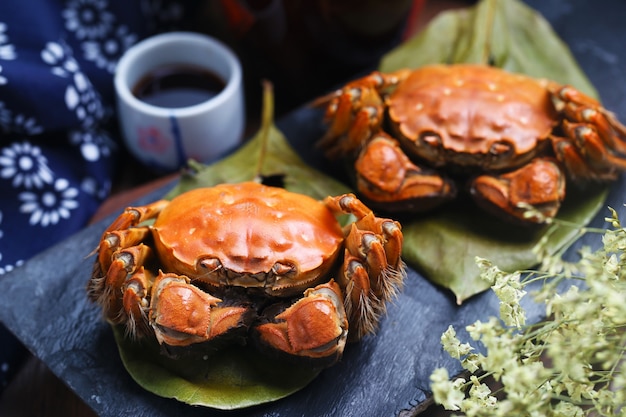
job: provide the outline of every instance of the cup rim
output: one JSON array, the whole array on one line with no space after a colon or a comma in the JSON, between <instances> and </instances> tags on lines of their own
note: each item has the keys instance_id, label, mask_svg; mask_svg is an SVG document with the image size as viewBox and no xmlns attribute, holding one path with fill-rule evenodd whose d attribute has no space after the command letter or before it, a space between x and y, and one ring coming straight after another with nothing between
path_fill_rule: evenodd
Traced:
<instances>
[{"instance_id":1,"label":"cup rim","mask_svg":"<svg viewBox=\"0 0 626 417\"><path fill-rule=\"evenodd\" d=\"M168 117L173 114L179 117L191 116L208 111L223 104L231 96L236 93L242 81L242 71L240 62L232 50L224 43L210 36L192 32L176 31L159 34L149 37L133 45L122 55L115 69L114 84L118 96L127 103L143 113L159 117ZM133 95L131 88L126 81L125 77L131 65L144 54L156 47L177 42L189 42L208 46L218 51L225 61L232 75L225 82L225 86L217 95L206 101L194 105L183 107L160 107L145 102Z\"/></svg>"}]
</instances>

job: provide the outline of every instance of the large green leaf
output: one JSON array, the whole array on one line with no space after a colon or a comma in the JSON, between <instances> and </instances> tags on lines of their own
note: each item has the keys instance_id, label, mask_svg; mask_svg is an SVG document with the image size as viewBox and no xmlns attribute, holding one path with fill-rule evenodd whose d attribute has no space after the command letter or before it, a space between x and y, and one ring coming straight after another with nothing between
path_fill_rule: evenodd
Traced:
<instances>
[{"instance_id":1,"label":"large green leaf","mask_svg":"<svg viewBox=\"0 0 626 417\"><path fill-rule=\"evenodd\" d=\"M444 63L475 63L488 64L514 72L522 73L535 77L543 77L574 86L591 96L597 96L597 92L579 66L568 47L555 32L542 15L518 0L481 0L475 6L443 12L438 15L417 35L386 55L381 61L379 69L386 72L408 67L415 68L429 64Z\"/></svg>"},{"instance_id":2,"label":"large green leaf","mask_svg":"<svg viewBox=\"0 0 626 417\"><path fill-rule=\"evenodd\" d=\"M482 0L473 7L441 13L418 35L387 55L381 62L380 70L387 72L407 67L413 68L436 63L482 63L533 76L549 78L564 84L570 84L593 96L597 93L574 59L570 51L540 14L516 0ZM540 254L555 254L577 234L574 229L554 226L530 230L516 227L498 221L478 210L469 203L455 205L431 214L403 222L405 241L403 256L405 260L422 271L427 278L453 291L459 303L489 287L490 283L481 279L475 261L476 256L490 259L504 270L521 270L530 268L540 262ZM605 187L582 190L569 185L567 198L558 218L581 224L588 223L603 205L606 195Z\"/></svg>"},{"instance_id":3,"label":"large green leaf","mask_svg":"<svg viewBox=\"0 0 626 417\"><path fill-rule=\"evenodd\" d=\"M156 394L190 404L222 409L236 409L277 400L301 389L319 374L320 369L307 366L296 366L262 356L251 347L232 347L213 354L206 360L170 360L158 354L158 347L133 342L123 337L117 328L115 334L121 358L127 370L136 382L145 389ZM186 173L166 198L170 198L194 188L211 186L221 183L233 183L279 177L286 189L320 199L329 195L337 195L349 192L346 186L305 164L288 143L283 135L273 124L273 97L270 87L266 85L263 110L262 125L258 133L232 155L211 165L204 165L190 161L191 172Z\"/></svg>"},{"instance_id":4,"label":"large green leaf","mask_svg":"<svg viewBox=\"0 0 626 417\"><path fill-rule=\"evenodd\" d=\"M208 407L225 410L231 410L255 405L283 398L303 388L318 375L319 369L301 366L287 366L283 363L263 356L249 347L236 346L214 352L204 358L193 357L178 359L172 359L160 354L156 343L144 343L133 342L124 336L124 330L114 326L114 333L123 364L133 379L146 390L166 398L172 398L191 405Z\"/></svg>"}]
</instances>

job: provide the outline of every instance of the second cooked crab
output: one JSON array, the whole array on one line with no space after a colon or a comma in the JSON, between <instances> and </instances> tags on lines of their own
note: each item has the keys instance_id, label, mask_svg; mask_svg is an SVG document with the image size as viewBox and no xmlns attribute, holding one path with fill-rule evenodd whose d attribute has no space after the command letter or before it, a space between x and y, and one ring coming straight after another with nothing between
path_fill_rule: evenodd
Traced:
<instances>
[{"instance_id":1,"label":"second cooked crab","mask_svg":"<svg viewBox=\"0 0 626 417\"><path fill-rule=\"evenodd\" d=\"M261 347L294 358L302 358L321 364L332 364L341 356L347 340L358 340L375 330L388 302L402 285L405 276L404 265L400 257L403 239L400 225L393 220L377 217L351 193L321 201L282 189L250 182L240 184L227 184L189 191L169 201L163 200L144 206L127 208L106 230L98 247L98 255L88 289L90 297L100 305L109 321L126 326L130 335L136 337L155 337L167 352L184 352L187 348L251 338ZM343 229L336 217L343 214L353 215L357 219Z\"/></svg>"},{"instance_id":2,"label":"second cooked crab","mask_svg":"<svg viewBox=\"0 0 626 417\"><path fill-rule=\"evenodd\" d=\"M378 72L352 82L317 102L326 106L327 133L320 142L330 157L345 157L356 160L353 169L359 194L367 204L388 211L424 211L456 197L459 180L467 181L469 192L479 205L506 218L525 223L541 222L556 215L566 194L566 178L576 182L614 180L626 167L626 128L596 100L571 87L483 65L458 64L454 65L435 65L387 74Z\"/></svg>"}]
</instances>

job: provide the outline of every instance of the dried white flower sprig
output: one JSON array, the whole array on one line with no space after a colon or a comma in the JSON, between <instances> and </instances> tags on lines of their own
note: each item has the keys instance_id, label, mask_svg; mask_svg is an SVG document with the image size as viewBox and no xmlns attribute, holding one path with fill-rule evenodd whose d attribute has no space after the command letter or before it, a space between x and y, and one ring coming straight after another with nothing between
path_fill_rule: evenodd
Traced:
<instances>
[{"instance_id":1,"label":"dried white flower sprig","mask_svg":"<svg viewBox=\"0 0 626 417\"><path fill-rule=\"evenodd\" d=\"M431 376L431 388L436 403L467 416L535 416L558 417L599 416L626 416L626 230L622 226L615 211L611 209L612 217L606 219L612 227L603 231L602 248L595 250L582 248L580 259L572 263L566 263L559 258L550 260L549 272L529 271L509 273L501 271L487 260L477 259L483 277L493 283L492 289L500 301L500 318L491 317L487 322L478 321L466 328L471 338L482 346L483 354L470 344L460 342L452 325L442 336L441 341L446 352L458 360L471 376L450 379L446 368L436 369ZM545 320L527 326L525 311L520 304L530 283L540 281L539 290L532 293L536 302L545 303ZM563 288L570 280L578 284Z\"/></svg>"}]
</instances>

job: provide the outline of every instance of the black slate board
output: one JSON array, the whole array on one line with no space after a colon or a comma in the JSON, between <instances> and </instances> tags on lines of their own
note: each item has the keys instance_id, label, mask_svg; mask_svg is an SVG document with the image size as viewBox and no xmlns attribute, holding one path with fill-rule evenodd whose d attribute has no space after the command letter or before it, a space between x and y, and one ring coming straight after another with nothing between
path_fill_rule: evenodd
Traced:
<instances>
[{"instance_id":1,"label":"black slate board","mask_svg":"<svg viewBox=\"0 0 626 417\"><path fill-rule=\"evenodd\" d=\"M417 409L429 396L429 375L435 367L445 366L451 375L460 372L460 367L443 352L439 343L440 334L452 323L458 330L479 319L484 320L498 312L498 302L488 291L458 307L450 293L434 286L414 271L410 270L405 290L391 307L377 336L348 347L342 362L324 372L306 388L284 400L238 411L226 412L188 406L173 400L158 397L140 388L125 371L120 360L110 327L101 320L100 311L85 298L85 287L94 258L84 258L96 244L101 233L111 218L86 229L28 262L0 279L0 319L29 349L101 416L221 416L394 416L407 409ZM606 106L616 112L622 120L626 120L626 33L622 22L626 14L626 2L619 0L592 2L584 0L527 0L528 4L544 14L558 33L570 46L575 56L598 90ZM307 162L326 171L338 171L337 167L328 167L319 154L311 151L311 143L320 136L319 112L304 107L279 121L278 126ZM607 204L618 210L622 219L626 219L625 198L626 182L622 179L612 187ZM541 309L527 303L531 322L541 317ZM162 189L136 202L141 204L161 197L168 189ZM584 243L598 246L599 236L584 237L570 253ZM592 222L594 226L604 227L605 209Z\"/></svg>"}]
</instances>

